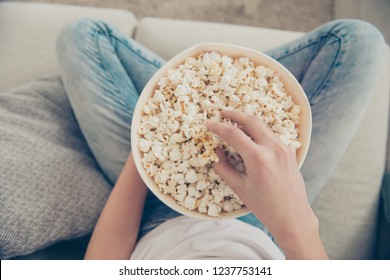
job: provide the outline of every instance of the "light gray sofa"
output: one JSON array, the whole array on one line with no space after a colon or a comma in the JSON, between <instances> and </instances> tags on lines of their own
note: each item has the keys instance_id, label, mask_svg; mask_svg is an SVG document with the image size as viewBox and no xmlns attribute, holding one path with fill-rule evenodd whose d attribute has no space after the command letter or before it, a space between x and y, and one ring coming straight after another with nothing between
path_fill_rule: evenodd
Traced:
<instances>
[{"instance_id":1,"label":"light gray sofa","mask_svg":"<svg viewBox=\"0 0 390 280\"><path fill-rule=\"evenodd\" d=\"M187 47L200 42L224 42L237 44L264 51L302 35L302 33L243 26L200 22L180 21L157 18L145 18L139 21L129 11L70 6L3 2L0 6L0 92L8 90L23 83L47 76L59 74L55 54L55 41L59 30L70 21L80 17L91 17L105 20L129 36L134 38L164 58L168 59ZM389 57L388 52L383 54L386 64L381 81L370 104L363 121L350 146L325 189L314 204L314 209L320 221L322 239L331 258L336 259L373 259L375 254L377 227L378 205L382 177L385 171L387 147L389 100ZM55 258L61 258L61 253L69 254L65 258L72 258L72 246L78 247L75 243L70 242L55 248L57 252L51 250L47 257L57 254ZM30 258L45 258L45 251L40 251L41 256L31 254ZM81 255L74 254L75 258Z\"/></svg>"}]
</instances>

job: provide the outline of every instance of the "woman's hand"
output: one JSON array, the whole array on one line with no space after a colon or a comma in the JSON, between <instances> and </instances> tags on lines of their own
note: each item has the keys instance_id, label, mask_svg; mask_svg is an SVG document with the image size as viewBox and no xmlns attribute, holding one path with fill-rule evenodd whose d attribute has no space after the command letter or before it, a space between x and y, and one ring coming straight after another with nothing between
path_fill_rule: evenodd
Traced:
<instances>
[{"instance_id":1,"label":"woman's hand","mask_svg":"<svg viewBox=\"0 0 390 280\"><path fill-rule=\"evenodd\" d=\"M222 150L217 148L217 153L220 159L219 163L214 164L213 168L222 178L237 194L244 203L271 232L286 254L287 258L327 258L326 254L319 238L318 221L308 202L303 179L296 162L295 152L286 145L255 116L236 111L223 111L222 116L237 123L238 127L219 122L207 123L209 129L223 139L239 153L243 160L246 168L245 174L237 171L226 159Z\"/></svg>"}]
</instances>

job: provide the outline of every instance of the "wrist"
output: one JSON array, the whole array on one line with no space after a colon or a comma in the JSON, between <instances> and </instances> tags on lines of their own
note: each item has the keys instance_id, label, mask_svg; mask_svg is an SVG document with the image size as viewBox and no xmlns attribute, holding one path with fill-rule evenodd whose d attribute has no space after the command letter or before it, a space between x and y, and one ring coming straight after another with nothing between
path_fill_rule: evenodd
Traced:
<instances>
[{"instance_id":1,"label":"wrist","mask_svg":"<svg viewBox=\"0 0 390 280\"><path fill-rule=\"evenodd\" d=\"M297 222L282 229L276 232L274 236L276 241L283 250L285 254L287 259L327 259L328 257L323 246L320 236L319 227L319 222L316 216L313 213L304 221Z\"/></svg>"},{"instance_id":2,"label":"wrist","mask_svg":"<svg viewBox=\"0 0 390 280\"><path fill-rule=\"evenodd\" d=\"M140 185L145 186L145 185L138 171L133 158L132 153L130 153L127 159L124 167L130 175L132 179L132 183L135 183Z\"/></svg>"}]
</instances>

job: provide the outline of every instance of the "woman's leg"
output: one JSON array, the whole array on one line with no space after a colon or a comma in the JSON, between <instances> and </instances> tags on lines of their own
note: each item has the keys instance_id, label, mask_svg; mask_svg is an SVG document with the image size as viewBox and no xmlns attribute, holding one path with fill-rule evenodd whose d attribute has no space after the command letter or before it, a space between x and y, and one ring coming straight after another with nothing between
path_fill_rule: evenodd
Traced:
<instances>
[{"instance_id":1,"label":"woman's leg","mask_svg":"<svg viewBox=\"0 0 390 280\"><path fill-rule=\"evenodd\" d=\"M312 111L313 123L310 147L304 163L301 169L305 182L309 200L311 204L324 187L349 144L359 125L381 74L383 67L382 58L385 48L384 39L378 30L370 24L355 20L341 20L328 23L310 32L303 37L278 48L266 52L272 57L289 69L302 86L309 100ZM260 228L265 227L251 214L240 219Z\"/></svg>"},{"instance_id":2,"label":"woman's leg","mask_svg":"<svg viewBox=\"0 0 390 280\"><path fill-rule=\"evenodd\" d=\"M84 19L68 25L61 33L58 39L57 54L64 84L74 112L86 140L102 170L111 183L114 184L130 151L130 126L134 109L140 92L139 88L150 78L163 62L161 59L144 50L134 41L130 41L117 33L102 22ZM139 73L137 83L130 75Z\"/></svg>"},{"instance_id":3,"label":"woman's leg","mask_svg":"<svg viewBox=\"0 0 390 280\"><path fill-rule=\"evenodd\" d=\"M273 57L289 69L301 84L309 100L312 110L313 124L310 148L301 170L306 184L309 200L313 202L327 182L352 139L361 121L368 104L379 80L383 67L384 40L380 32L374 27L366 22L355 20L341 20L328 23L316 29L300 39L274 50L270 50L268 54Z\"/></svg>"},{"instance_id":4,"label":"woman's leg","mask_svg":"<svg viewBox=\"0 0 390 280\"><path fill-rule=\"evenodd\" d=\"M116 181L130 150L130 134L132 115L139 95L146 83L155 72L164 62L163 60L134 41L128 38L101 21L83 19L72 23L65 28L59 36L57 46L57 54L64 84L75 115L85 138L102 171L113 186ZM179 214L164 205L153 195L149 192L145 207L141 229L142 234L166 220ZM158 217L154 217L153 213L159 213Z\"/></svg>"}]
</instances>

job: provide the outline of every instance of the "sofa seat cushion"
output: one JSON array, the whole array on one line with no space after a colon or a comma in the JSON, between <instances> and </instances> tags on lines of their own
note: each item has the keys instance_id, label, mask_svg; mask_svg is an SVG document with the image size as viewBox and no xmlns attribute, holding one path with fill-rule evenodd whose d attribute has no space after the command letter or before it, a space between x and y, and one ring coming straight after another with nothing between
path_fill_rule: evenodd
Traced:
<instances>
[{"instance_id":1,"label":"sofa seat cushion","mask_svg":"<svg viewBox=\"0 0 390 280\"><path fill-rule=\"evenodd\" d=\"M55 75L59 73L56 60L55 51L56 39L60 29L72 20L82 17L90 17L104 20L130 36L131 36L137 21L132 13L122 10L47 4L33 3L9 3L5 2L0 4L0 36L1 40L0 49L0 90L7 90L26 82L51 75Z\"/></svg>"},{"instance_id":2,"label":"sofa seat cushion","mask_svg":"<svg viewBox=\"0 0 390 280\"><path fill-rule=\"evenodd\" d=\"M63 86L59 77L41 80L24 85L8 92L0 92L0 239L0 260L28 254L62 240L67 240L82 236L91 232L110 192L111 187L101 173L85 141L74 117Z\"/></svg>"}]
</instances>

